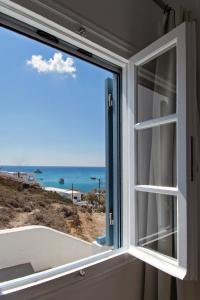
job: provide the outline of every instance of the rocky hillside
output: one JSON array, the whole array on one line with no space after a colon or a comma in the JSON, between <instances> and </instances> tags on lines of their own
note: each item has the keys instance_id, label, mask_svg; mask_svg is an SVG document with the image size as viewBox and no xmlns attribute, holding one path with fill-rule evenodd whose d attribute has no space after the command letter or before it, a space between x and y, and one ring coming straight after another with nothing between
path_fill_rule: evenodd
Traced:
<instances>
[{"instance_id":1,"label":"rocky hillside","mask_svg":"<svg viewBox=\"0 0 200 300\"><path fill-rule=\"evenodd\" d=\"M104 233L105 225L105 214L101 213L95 212L88 208L82 208L73 204L70 200L67 200L60 196L56 193L43 190L39 185L30 185L16 180L7 175L0 174L0 229L1 229L32 225L41 225L50 227L55 229L75 236L88 241L93 241L96 237L101 235Z\"/></svg>"}]
</instances>

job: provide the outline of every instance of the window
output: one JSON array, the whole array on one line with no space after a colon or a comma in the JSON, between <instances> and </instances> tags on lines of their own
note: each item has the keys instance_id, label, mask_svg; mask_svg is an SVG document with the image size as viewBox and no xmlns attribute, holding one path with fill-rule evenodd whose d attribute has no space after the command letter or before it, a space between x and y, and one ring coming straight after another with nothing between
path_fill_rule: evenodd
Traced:
<instances>
[{"instance_id":1,"label":"window","mask_svg":"<svg viewBox=\"0 0 200 300\"><path fill-rule=\"evenodd\" d=\"M25 277L30 283L33 275L37 279L50 276L40 271L51 272L61 266L69 267L70 263L81 264L83 259L96 260L92 256L103 257L118 249L121 245L120 217L118 207L121 201L119 193L114 196L113 180L117 181L119 175L114 176L114 168L119 168L120 161L115 163L112 158L119 153L118 108L120 101L120 85L121 67L92 55L79 47L75 47L52 35L1 13L1 22L0 35L1 45L0 54L8 59L1 60L1 71L4 75L1 80L1 88L0 103L1 107L0 126L1 139L0 160L0 241L1 245L0 262L0 283L17 284L17 279Z\"/></svg>"},{"instance_id":2,"label":"window","mask_svg":"<svg viewBox=\"0 0 200 300\"><path fill-rule=\"evenodd\" d=\"M194 243L189 242L195 239L195 231L191 224L191 215L194 222L196 217L195 210L195 197L190 194L191 184L195 190L194 182L193 139L194 138L188 116L189 111L188 107L192 105L193 98L189 97L190 84L188 79L191 75L194 81L195 68L191 60L191 52L192 42L190 38L193 33L192 24L182 24L133 57L130 62L130 76L129 81L132 105L130 119L130 148L131 166L130 187L131 223L130 227L131 237L131 253L137 257L170 274L182 278L195 276L194 267L191 257L196 260Z\"/></svg>"},{"instance_id":3,"label":"window","mask_svg":"<svg viewBox=\"0 0 200 300\"><path fill-rule=\"evenodd\" d=\"M46 43L57 49L79 57L110 72L112 76L106 79L105 88L105 158L107 168L106 177L106 226L105 235L97 237L96 243L107 247L106 251L81 259L73 259L72 263L66 264L14 280L0 284L1 293L7 293L14 288L21 288L25 285L30 285L34 282L40 282L84 267L115 256L127 253L169 274L179 278L196 279L198 274L197 259L198 248L197 223L198 215L197 194L199 177L197 167L199 158L195 151L197 147L195 123L195 63L193 49L195 49L194 29L192 24L183 24L158 40L128 60L121 57L35 14L18 6L13 3L9 4L2 0L0 8L2 24L28 36ZM96 206L104 192L101 188L101 179L95 174L91 174L91 182L96 186L95 197L91 199L91 205ZM68 197L73 201L76 188L75 182L68 193ZM84 202L84 195L80 193L75 196L80 202ZM17 176L24 180L24 172L18 172ZM60 185L65 184L65 178L60 176ZM36 176L40 176L41 171L39 167L35 171ZM34 180L31 174L28 180Z\"/></svg>"}]
</instances>

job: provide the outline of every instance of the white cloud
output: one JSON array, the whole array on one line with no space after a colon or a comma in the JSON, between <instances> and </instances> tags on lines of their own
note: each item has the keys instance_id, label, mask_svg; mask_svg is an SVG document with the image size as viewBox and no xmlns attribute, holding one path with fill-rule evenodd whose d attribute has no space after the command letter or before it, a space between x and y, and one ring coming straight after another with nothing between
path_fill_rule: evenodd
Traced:
<instances>
[{"instance_id":1,"label":"white cloud","mask_svg":"<svg viewBox=\"0 0 200 300\"><path fill-rule=\"evenodd\" d=\"M74 79L76 76L76 68L74 65L74 61L72 58L68 57L65 59L63 59L63 57L62 53L57 52L55 53L54 53L53 57L48 60L43 59L42 55L32 55L30 60L27 60L27 64L30 65L39 72L42 73L54 72L63 74L64 73L70 74Z\"/></svg>"}]
</instances>

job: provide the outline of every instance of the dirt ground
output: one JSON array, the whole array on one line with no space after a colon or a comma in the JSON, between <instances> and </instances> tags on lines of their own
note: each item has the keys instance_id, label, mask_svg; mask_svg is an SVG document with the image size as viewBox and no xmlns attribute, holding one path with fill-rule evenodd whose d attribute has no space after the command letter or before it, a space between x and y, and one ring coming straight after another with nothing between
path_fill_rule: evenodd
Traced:
<instances>
[{"instance_id":1,"label":"dirt ground","mask_svg":"<svg viewBox=\"0 0 200 300\"><path fill-rule=\"evenodd\" d=\"M32 225L40 225L47 226L52 228L75 236L90 242L94 241L96 237L104 234L105 230L105 213L95 211L88 207L83 208L75 205L69 200L65 199L54 192L50 192L43 190L40 186L27 184L13 179L8 176L0 174L0 229L3 229L17 227Z\"/></svg>"}]
</instances>

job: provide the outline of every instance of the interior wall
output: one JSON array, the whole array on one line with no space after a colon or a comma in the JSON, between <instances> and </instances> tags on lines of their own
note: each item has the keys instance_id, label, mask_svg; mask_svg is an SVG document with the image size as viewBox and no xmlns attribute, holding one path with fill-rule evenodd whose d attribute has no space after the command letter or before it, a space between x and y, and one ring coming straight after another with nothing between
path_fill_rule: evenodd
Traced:
<instances>
[{"instance_id":1,"label":"interior wall","mask_svg":"<svg viewBox=\"0 0 200 300\"><path fill-rule=\"evenodd\" d=\"M137 48L143 47L146 43L150 43L154 39L157 32L157 24L155 21L159 15L159 10L155 4L152 1L146 0L135 1L131 0L122 0L109 1L103 0L99 1L87 0L82 1L78 0L59 0L55 1L49 0L45 0L44 2L49 5L53 6L59 10L63 9L66 13L70 11L75 13L79 17L93 24L107 32L109 32L113 37L117 37L118 39L123 41L127 44ZM140 22L141 18L145 20L145 22ZM137 39L139 35L141 39ZM148 34L146 33L148 28Z\"/></svg>"},{"instance_id":2,"label":"interior wall","mask_svg":"<svg viewBox=\"0 0 200 300\"><path fill-rule=\"evenodd\" d=\"M68 299L73 300L135 300L149 299L144 296L144 287L142 283L144 274L144 263L132 257L127 254L106 262L101 263L89 268L85 269L85 276L82 277L78 271L73 273L48 282L44 283L5 295L0 296L2 300L64 300ZM184 281L178 280L177 283L178 288L176 293L182 297L171 296L170 300L200 300L200 281ZM168 294L161 285L157 294L162 296L158 299L169 300ZM152 290L158 287L150 284L148 287L148 294L152 295ZM160 273L167 282L169 276L161 272ZM172 278L171 285L175 286L176 282L176 278ZM154 269L150 267L148 271L155 276Z\"/></svg>"},{"instance_id":3,"label":"interior wall","mask_svg":"<svg viewBox=\"0 0 200 300\"><path fill-rule=\"evenodd\" d=\"M141 299L141 287L138 283L138 275L143 267L142 263L128 255L124 255L97 265L85 270L85 276L80 276L79 272L74 273L42 284L3 296L1 296L1 300L48 300L62 300L66 299L75 300L113 300L111 299L120 300L137 300Z\"/></svg>"},{"instance_id":4,"label":"interior wall","mask_svg":"<svg viewBox=\"0 0 200 300\"><path fill-rule=\"evenodd\" d=\"M12 1L46 17L75 32L79 31L80 27L84 27L86 30L85 34L86 38L103 46L127 58L128 58L142 48L157 38L158 30L158 20L161 19L160 9L152 1L148 0L132 1L134 0L114 0L103 0L99 1L89 0L79 1L81 0L59 0L55 1L51 0L14 0ZM144 19L144 23L140 21Z\"/></svg>"},{"instance_id":5,"label":"interior wall","mask_svg":"<svg viewBox=\"0 0 200 300\"><path fill-rule=\"evenodd\" d=\"M88 38L105 46L108 45L111 50L115 50L117 40L122 39L123 42L121 48L115 51L127 57L156 39L157 35L157 25L160 21L162 16L162 11L149 1L118 0L112 1L103 0L99 1L89 0L82 1L78 0L68 0L64 12L71 12L71 16L75 14L77 18L77 23L71 23L61 14L55 14L55 10L48 10L48 17L61 24L76 31L81 22L84 26L84 21L88 25L101 28L100 32L108 31L111 37L113 35L114 44L109 44L107 41L95 36L90 33ZM116 268L106 263L102 263L86 270L86 277L81 277L77 272L49 282L8 295L2 296L2 299L18 300L33 299L48 299L93 300L113 300L143 300L143 293L141 285L143 265L140 261L125 257L121 257L120 260L114 262ZM200 299L200 281L178 281L178 289L182 295L181 300L196 300ZM169 0L168 2L173 6L179 7L179 4L191 9L197 20L198 30L198 74L200 69L200 36L199 32L200 16L200 7L199 0ZM35 11L47 16L47 11L45 7L39 8L38 1L14 0L19 3ZM200 93L200 78L198 75L198 92ZM47 0L42 2L51 5L53 1ZM55 2L60 4L65 2L60 0ZM163 297L165 300L165 292L163 289ZM149 285L149 289L154 288ZM89 24L87 21L89 15ZM124 50L127 46L127 51Z\"/></svg>"}]
</instances>

